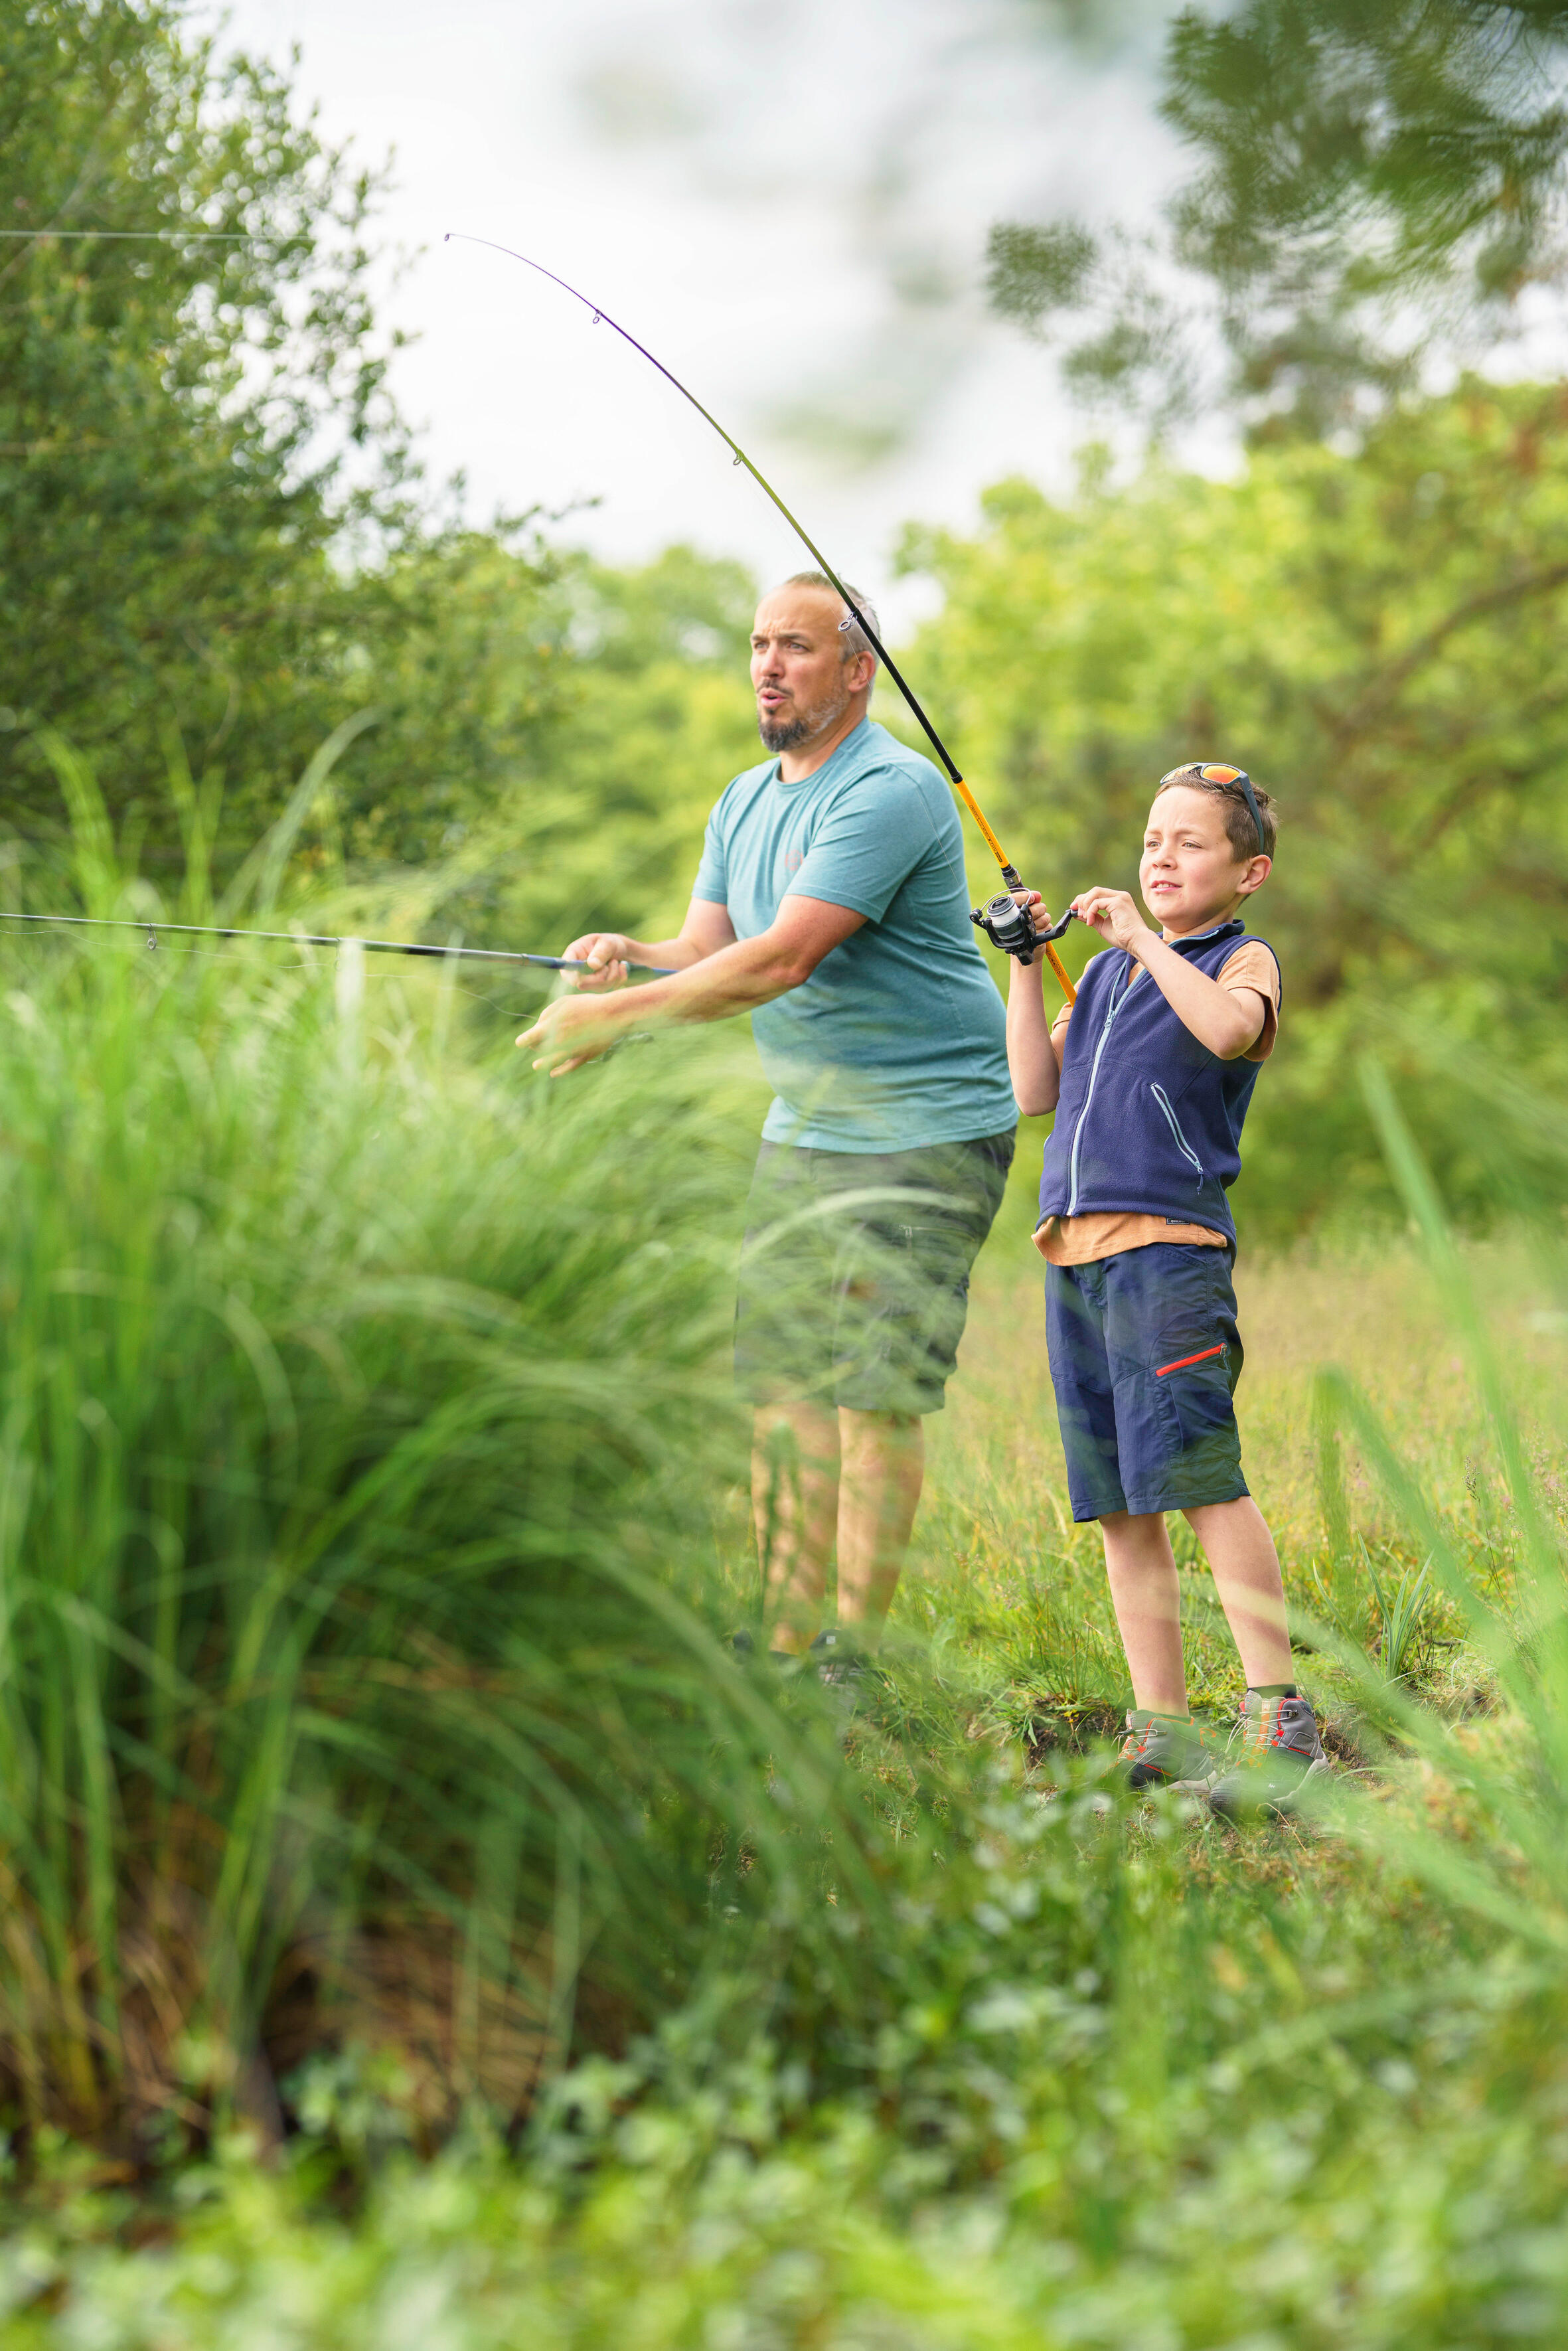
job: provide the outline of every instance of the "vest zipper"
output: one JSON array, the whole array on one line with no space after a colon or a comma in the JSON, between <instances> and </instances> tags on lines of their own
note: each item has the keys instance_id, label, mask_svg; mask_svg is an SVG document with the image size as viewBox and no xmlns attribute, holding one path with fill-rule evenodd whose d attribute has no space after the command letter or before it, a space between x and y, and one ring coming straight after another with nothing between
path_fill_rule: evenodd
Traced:
<instances>
[{"instance_id":1,"label":"vest zipper","mask_svg":"<svg viewBox=\"0 0 1568 2351\"><path fill-rule=\"evenodd\" d=\"M1076 1213L1079 1185L1080 1152L1083 1130L1092 1104L1101 1062L1111 1027L1121 1006L1126 999L1130 978L1124 980L1121 995L1113 998L1105 1017L1096 1048L1084 1102L1075 1129L1070 1164L1070 1201L1065 1214L1070 1217Z\"/></svg>"},{"instance_id":2,"label":"vest zipper","mask_svg":"<svg viewBox=\"0 0 1568 2351\"><path fill-rule=\"evenodd\" d=\"M1199 1186L1206 1180L1206 1172L1201 1162L1188 1144L1164 1089L1157 1083L1151 1083L1151 1090L1161 1108L1170 1127L1173 1136L1184 1155L1197 1172Z\"/></svg>"}]
</instances>

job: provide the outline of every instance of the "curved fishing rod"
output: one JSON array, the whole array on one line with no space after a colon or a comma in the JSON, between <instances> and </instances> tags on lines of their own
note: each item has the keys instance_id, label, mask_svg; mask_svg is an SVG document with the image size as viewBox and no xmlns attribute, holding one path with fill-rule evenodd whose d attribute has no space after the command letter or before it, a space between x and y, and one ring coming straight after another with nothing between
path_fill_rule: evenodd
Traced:
<instances>
[{"instance_id":1,"label":"curved fishing rod","mask_svg":"<svg viewBox=\"0 0 1568 2351\"><path fill-rule=\"evenodd\" d=\"M0 921L84 927L110 927L143 932L149 950L157 950L160 934L341 947L353 945L364 950L427 958L458 958L496 964L532 966L559 972L575 972L596 968L586 962L521 952L360 938L350 935L320 935L165 922L162 919L102 918L0 911ZM674 976L674 968L629 961L628 967L658 976Z\"/></svg>"},{"instance_id":2,"label":"curved fishing rod","mask_svg":"<svg viewBox=\"0 0 1568 2351\"><path fill-rule=\"evenodd\" d=\"M1011 893L1025 887L979 805L922 705L856 601L798 518L737 443L690 390L643 344L605 310L556 273L514 248L464 232L446 232L444 241L471 242L517 260L550 281L590 311L594 324L604 322L646 360L693 406L732 452L734 464L746 469L779 511L841 597L926 736L950 781L969 810L1001 870L1006 891L972 912L970 918L999 948L1026 964L1032 961L1034 947L1043 944L1045 955L1070 1004L1077 993L1052 945L1040 939Z\"/></svg>"}]
</instances>

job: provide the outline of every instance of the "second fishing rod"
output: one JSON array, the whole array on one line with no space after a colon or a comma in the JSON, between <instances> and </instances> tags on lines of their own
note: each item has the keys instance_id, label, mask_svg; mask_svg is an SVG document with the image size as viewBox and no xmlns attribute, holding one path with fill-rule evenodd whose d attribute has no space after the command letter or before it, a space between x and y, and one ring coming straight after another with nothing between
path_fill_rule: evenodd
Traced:
<instances>
[{"instance_id":1,"label":"second fishing rod","mask_svg":"<svg viewBox=\"0 0 1568 2351\"><path fill-rule=\"evenodd\" d=\"M1052 944L1073 918L1070 912L1046 932L1037 932L1028 913L1014 896L1026 887L945 743L859 603L796 517L745 451L696 397L657 357L599 305L538 261L497 241L448 231L444 242L469 242L515 259L551 282L591 312L594 324L604 323L662 374L732 451L733 463L749 474L787 522L845 604L848 614L894 682L934 749L952 786L969 810L1001 870L1004 890L971 912L970 919L1000 949L1027 966L1042 950L1069 1004L1075 1001L1076 990Z\"/></svg>"}]
</instances>

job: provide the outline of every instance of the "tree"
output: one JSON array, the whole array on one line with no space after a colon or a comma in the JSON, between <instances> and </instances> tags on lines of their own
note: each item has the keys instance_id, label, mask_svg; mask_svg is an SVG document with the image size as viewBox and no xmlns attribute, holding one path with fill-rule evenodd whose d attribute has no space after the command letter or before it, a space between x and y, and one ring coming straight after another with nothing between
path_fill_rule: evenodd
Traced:
<instances>
[{"instance_id":1,"label":"tree","mask_svg":"<svg viewBox=\"0 0 1568 2351\"><path fill-rule=\"evenodd\" d=\"M383 381L387 351L366 292L366 226L376 183L321 143L274 69L190 38L182 0L43 0L0 25L0 224L30 232L0 242L0 770L5 819L31 843L64 828L65 811L39 729L54 727L96 771L125 862L174 886L193 845L230 872L283 805L320 743L356 713L367 718L297 836L297 864L316 877L401 879L412 918L529 944L569 936L592 919L665 921L680 912L710 799L756 747L743 671L753 586L740 569L675 549L644 569L620 573L546 544L528 517L483 531L433 517ZM117 241L103 232L162 226L160 241Z\"/></svg>"},{"instance_id":2,"label":"tree","mask_svg":"<svg viewBox=\"0 0 1568 2351\"><path fill-rule=\"evenodd\" d=\"M994 306L1040 336L1061 340L1067 379L1090 394L1123 398L1159 423L1219 402L1237 405L1252 429L1326 432L1422 383L1434 362L1475 361L1521 326L1529 288L1563 283L1568 179L1568 7L1560 0L1250 0L1218 18L1188 6L1168 34L1160 111L1191 150L1194 167L1155 237L1093 236L1078 222L998 225L989 242L989 285Z\"/></svg>"},{"instance_id":3,"label":"tree","mask_svg":"<svg viewBox=\"0 0 1568 2351\"><path fill-rule=\"evenodd\" d=\"M1137 839L1155 781L1171 766L1200 756L1240 762L1284 803L1279 861L1257 913L1285 971L1285 1042L1249 1123L1245 1198L1253 1225L1284 1236L1313 1217L1388 1197L1379 1155L1359 1102L1355 1057L1375 1046L1409 1078L1412 1119L1455 1204L1479 1215L1514 1196L1568 1079L1568 659L1563 651L1568 602L1568 394L1554 387L1500 390L1471 380L1453 397L1404 409L1374 426L1354 457L1301 439L1255 451L1241 479L1218 483L1156 463L1126 489L1090 465L1076 497L1058 505L1020 482L990 492L978 539L915 534L905 559L942 582L946 606L914 657L1011 851L1053 907L1092 882L1135 886ZM1070 931L1064 950L1082 960L1082 935Z\"/></svg>"},{"instance_id":4,"label":"tree","mask_svg":"<svg viewBox=\"0 0 1568 2351\"><path fill-rule=\"evenodd\" d=\"M227 771L229 802L240 831L286 789L302 741L342 715L340 650L353 597L331 550L349 533L392 546L410 525L408 444L384 387L388 342L374 333L363 232L376 182L322 143L273 68L243 57L220 65L211 41L192 38L175 0L34 0L0 20L0 225L13 232L0 245L0 782L11 818L34 831L53 813L55 790L32 728L42 720L69 732L99 766L110 805L164 837L169 738L198 769ZM156 241L109 234L154 229Z\"/></svg>"}]
</instances>

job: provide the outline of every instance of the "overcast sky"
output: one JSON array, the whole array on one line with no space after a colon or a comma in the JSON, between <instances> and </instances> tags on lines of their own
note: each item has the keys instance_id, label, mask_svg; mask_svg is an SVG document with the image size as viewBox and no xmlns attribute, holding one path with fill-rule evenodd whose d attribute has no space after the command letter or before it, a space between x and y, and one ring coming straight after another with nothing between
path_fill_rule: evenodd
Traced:
<instances>
[{"instance_id":1,"label":"overcast sky","mask_svg":"<svg viewBox=\"0 0 1568 2351\"><path fill-rule=\"evenodd\" d=\"M694 413L638 358L563 295L514 262L442 237L456 228L520 246L584 288L664 360L745 443L839 568L883 593L898 527L909 517L969 525L979 488L1012 471L1059 483L1088 426L1058 398L1045 354L985 312L980 288L987 227L998 217L1147 215L1177 162L1148 104L1163 0L1096 0L1093 43L1042 38L1051 0L233 0L226 39L280 60L298 43L298 90L319 105L323 130L371 161L395 150L396 190L382 217L387 240L418 256L386 308L419 341L396 362L396 387L435 475L465 474L473 515L598 499L564 528L613 559L638 559L677 538L744 559L766 578L793 568L799 552L783 525ZM906 589L892 604L907 618L918 599Z\"/></svg>"}]
</instances>

